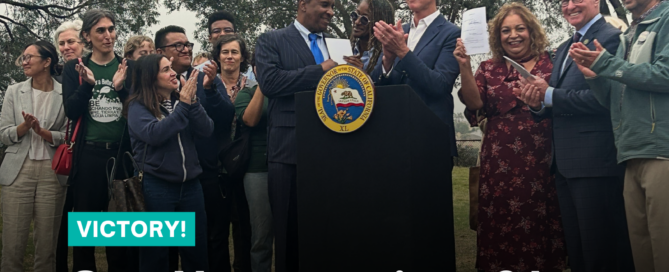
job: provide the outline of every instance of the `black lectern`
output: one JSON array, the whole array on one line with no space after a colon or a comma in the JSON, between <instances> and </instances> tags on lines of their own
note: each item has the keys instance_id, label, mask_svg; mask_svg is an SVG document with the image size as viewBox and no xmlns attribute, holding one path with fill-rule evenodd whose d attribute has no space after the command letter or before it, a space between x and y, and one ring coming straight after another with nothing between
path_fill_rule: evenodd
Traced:
<instances>
[{"instance_id":1,"label":"black lectern","mask_svg":"<svg viewBox=\"0 0 669 272\"><path fill-rule=\"evenodd\" d=\"M452 165L447 127L420 99L408 85L376 87L374 108L370 118L364 126L352 133L340 134L329 130L319 119L314 106L314 92L304 92L296 94L298 165L297 192L300 272L335 272L363 271L368 272L395 271L414 272L455 271L455 260L451 171Z\"/></svg>"}]
</instances>

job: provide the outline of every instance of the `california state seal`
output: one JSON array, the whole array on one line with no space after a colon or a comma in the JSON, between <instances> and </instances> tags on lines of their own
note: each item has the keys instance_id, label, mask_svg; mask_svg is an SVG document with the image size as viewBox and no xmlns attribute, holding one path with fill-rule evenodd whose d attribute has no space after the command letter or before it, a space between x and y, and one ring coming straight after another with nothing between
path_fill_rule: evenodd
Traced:
<instances>
[{"instance_id":1,"label":"california state seal","mask_svg":"<svg viewBox=\"0 0 669 272\"><path fill-rule=\"evenodd\" d=\"M326 127L335 132L342 133L349 133L355 131L364 125L369 118L372 112L374 104L374 86L369 76L360 69L356 67L348 65L339 65L326 73L320 81L316 91L315 101L317 113L320 119Z\"/></svg>"}]
</instances>

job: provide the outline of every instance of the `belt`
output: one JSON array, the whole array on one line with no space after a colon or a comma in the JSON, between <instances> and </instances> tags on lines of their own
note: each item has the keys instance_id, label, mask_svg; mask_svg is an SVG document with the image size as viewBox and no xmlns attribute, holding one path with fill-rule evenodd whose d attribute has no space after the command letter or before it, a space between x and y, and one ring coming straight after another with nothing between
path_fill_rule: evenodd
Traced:
<instances>
[{"instance_id":1,"label":"belt","mask_svg":"<svg viewBox=\"0 0 669 272\"><path fill-rule=\"evenodd\" d=\"M99 148L111 150L109 149L118 149L121 143L117 142L110 143L106 142L96 142L86 141L85 144Z\"/></svg>"}]
</instances>

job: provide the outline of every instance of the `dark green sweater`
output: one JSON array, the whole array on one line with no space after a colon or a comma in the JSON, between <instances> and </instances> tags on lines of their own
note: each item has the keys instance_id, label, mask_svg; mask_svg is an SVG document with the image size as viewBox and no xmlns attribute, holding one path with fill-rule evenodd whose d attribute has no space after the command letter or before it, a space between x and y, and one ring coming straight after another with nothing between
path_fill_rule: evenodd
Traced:
<instances>
[{"instance_id":1,"label":"dark green sweater","mask_svg":"<svg viewBox=\"0 0 669 272\"><path fill-rule=\"evenodd\" d=\"M268 172L267 163L267 114L268 100L265 96L263 104L262 116L258 124L251 128L250 142L251 146L251 152L249 166L247 172L251 173L264 172ZM257 89L257 85L252 87L246 87L239 92L235 100L235 110L238 126L237 131L239 132L241 128L246 126L243 120L243 116Z\"/></svg>"}]
</instances>

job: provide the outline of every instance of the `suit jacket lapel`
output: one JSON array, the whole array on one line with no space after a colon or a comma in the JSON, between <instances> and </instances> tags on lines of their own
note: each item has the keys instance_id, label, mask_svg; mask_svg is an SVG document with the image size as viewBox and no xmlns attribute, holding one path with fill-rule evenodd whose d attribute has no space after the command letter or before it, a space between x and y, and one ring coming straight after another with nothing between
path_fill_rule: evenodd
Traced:
<instances>
[{"instance_id":1,"label":"suit jacket lapel","mask_svg":"<svg viewBox=\"0 0 669 272\"><path fill-rule=\"evenodd\" d=\"M565 46L560 47L558 51L556 56L554 65L558 68L555 73L551 76L552 80L554 78L556 83L560 81L565 73L566 73L566 69L569 62L565 62L565 58L570 58L568 55L568 51L572 43L571 42L567 42L563 45ZM564 63L564 68L563 66ZM555 86L558 87L560 86Z\"/></svg>"},{"instance_id":2,"label":"suit jacket lapel","mask_svg":"<svg viewBox=\"0 0 669 272\"><path fill-rule=\"evenodd\" d=\"M306 44L303 37L293 23L287 28L287 32L291 38L287 39L286 40L290 47L294 49L298 56L304 63L306 65L315 65L316 63L310 48Z\"/></svg>"},{"instance_id":3,"label":"suit jacket lapel","mask_svg":"<svg viewBox=\"0 0 669 272\"><path fill-rule=\"evenodd\" d=\"M585 44L590 50L594 50L595 46L593 40L594 40L594 36L598 31L602 25L606 23L605 19L603 17L593 23L581 40L584 42L586 41L589 43ZM571 67L573 63L573 59L565 53L565 57L568 58L564 66L565 66L561 75L560 76L560 83L568 71ZM568 48L566 48L565 52L568 52Z\"/></svg>"},{"instance_id":4,"label":"suit jacket lapel","mask_svg":"<svg viewBox=\"0 0 669 272\"><path fill-rule=\"evenodd\" d=\"M51 104L45 120L39 120L44 123L41 124L44 128L52 130L57 130L61 127L54 127L54 125L63 125L61 124L55 124L55 121L59 115L61 110L63 110L62 103L62 89L61 84L54 80L53 79L54 90L52 91Z\"/></svg>"},{"instance_id":5,"label":"suit jacket lapel","mask_svg":"<svg viewBox=\"0 0 669 272\"><path fill-rule=\"evenodd\" d=\"M427 44L435 38L440 29L440 28L444 23L445 19L443 16L439 15L428 27L420 39L416 46L414 50L413 49L414 54L418 55Z\"/></svg>"},{"instance_id":6,"label":"suit jacket lapel","mask_svg":"<svg viewBox=\"0 0 669 272\"><path fill-rule=\"evenodd\" d=\"M29 80L24 82L21 87L20 93L21 104L23 111L27 113L34 114L33 107L33 100L32 96L33 96L31 84L33 80Z\"/></svg>"}]
</instances>

